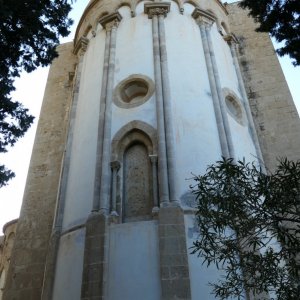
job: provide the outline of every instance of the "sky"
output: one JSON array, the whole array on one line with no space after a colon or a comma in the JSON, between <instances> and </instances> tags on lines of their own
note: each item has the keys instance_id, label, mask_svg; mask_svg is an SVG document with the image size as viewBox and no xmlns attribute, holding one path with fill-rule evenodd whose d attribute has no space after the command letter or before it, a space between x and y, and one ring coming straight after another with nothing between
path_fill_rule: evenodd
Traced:
<instances>
[{"instance_id":1,"label":"sky","mask_svg":"<svg viewBox=\"0 0 300 300\"><path fill-rule=\"evenodd\" d=\"M15 83L16 91L12 94L13 98L23 103L25 107L29 108L31 114L35 116L35 121L24 137L12 148L6 154L0 154L0 164L4 164L16 173L16 177L9 182L9 185L0 189L0 236L3 225L7 222L13 219L18 218L21 206L23 195L30 159L39 114L47 78L49 68L40 68L30 74L24 73ZM294 100L298 110L300 113L300 67L292 67L291 60L287 57L279 59ZM81 15L89 0L77 0L70 15L74 21L72 28L72 32L69 37L62 39L61 42L67 42L73 40L76 27ZM225 1L230 3L235 1Z\"/></svg>"}]
</instances>

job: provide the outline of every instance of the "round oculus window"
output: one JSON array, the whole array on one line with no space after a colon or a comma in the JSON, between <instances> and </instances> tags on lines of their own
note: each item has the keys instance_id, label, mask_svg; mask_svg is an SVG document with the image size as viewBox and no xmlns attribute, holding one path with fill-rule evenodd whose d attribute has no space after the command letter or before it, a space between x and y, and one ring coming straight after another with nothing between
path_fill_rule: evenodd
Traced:
<instances>
[{"instance_id":1,"label":"round oculus window","mask_svg":"<svg viewBox=\"0 0 300 300\"><path fill-rule=\"evenodd\" d=\"M132 75L127 78L119 83L115 89L114 98L114 103L118 106L122 108L130 108L138 106L144 103L153 95L154 91L154 84L152 80L148 77L143 75Z\"/></svg>"}]
</instances>

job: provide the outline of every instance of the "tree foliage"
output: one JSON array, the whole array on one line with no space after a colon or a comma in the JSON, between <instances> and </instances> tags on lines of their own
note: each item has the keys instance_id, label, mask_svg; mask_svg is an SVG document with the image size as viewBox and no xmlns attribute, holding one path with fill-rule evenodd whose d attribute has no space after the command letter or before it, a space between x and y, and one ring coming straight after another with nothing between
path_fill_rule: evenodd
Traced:
<instances>
[{"instance_id":1,"label":"tree foliage","mask_svg":"<svg viewBox=\"0 0 300 300\"><path fill-rule=\"evenodd\" d=\"M70 26L73 22L67 17L71 9L70 1L66 0L42 0L38 1L34 0L21 1L17 0L0 0L0 152L6 152L9 146L13 146L18 139L23 136L32 123L34 118L29 114L28 109L24 108L21 103L12 99L10 93L15 90L14 85L15 78L20 76L21 71L31 72L40 66L47 66L57 55L55 48L59 42L59 37L68 35ZM1 164L0 169L0 187L6 184L8 180L15 175Z\"/></svg>"},{"instance_id":2,"label":"tree foliage","mask_svg":"<svg viewBox=\"0 0 300 300\"><path fill-rule=\"evenodd\" d=\"M280 56L289 55L293 60L293 65L300 65L300 7L299 0L262 0L258 1L248 0L242 0L239 5L243 8L249 9L249 14L260 24L257 31L262 32L269 32L279 43L283 42L285 45L278 49L277 51Z\"/></svg>"},{"instance_id":3,"label":"tree foliage","mask_svg":"<svg viewBox=\"0 0 300 300\"><path fill-rule=\"evenodd\" d=\"M280 300L299 300L300 287L300 161L296 162L282 160L274 173L266 175L256 165L239 161L235 164L232 159L223 159L213 165L209 166L205 175L195 177L196 184L192 187L197 199L197 210L196 217L200 233L199 238L194 244L193 251L204 259L204 263L208 265L213 264L224 271L218 282L212 283L214 293L217 298L226 299L233 297L239 299L248 298L251 293L262 297L265 293L269 292Z\"/></svg>"}]
</instances>

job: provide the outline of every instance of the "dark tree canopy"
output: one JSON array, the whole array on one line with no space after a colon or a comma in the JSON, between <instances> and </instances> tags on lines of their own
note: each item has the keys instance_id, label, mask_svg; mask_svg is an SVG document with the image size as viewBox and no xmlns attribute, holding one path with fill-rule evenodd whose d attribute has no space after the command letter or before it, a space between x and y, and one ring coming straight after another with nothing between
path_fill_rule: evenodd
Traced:
<instances>
[{"instance_id":1,"label":"dark tree canopy","mask_svg":"<svg viewBox=\"0 0 300 300\"><path fill-rule=\"evenodd\" d=\"M15 90L14 85L15 78L20 76L21 71L31 72L40 66L47 66L57 55L55 49L59 41L60 36L67 36L69 33L69 28L73 21L68 18L71 7L71 1L65 0L29 0L25 1L15 0L0 0L0 152L6 152L9 146L13 146L18 139L23 136L32 123L34 118L29 113L19 102L12 99L10 93ZM6 184L8 180L14 176L12 172L8 170L2 165L0 165L0 187Z\"/></svg>"},{"instance_id":2,"label":"dark tree canopy","mask_svg":"<svg viewBox=\"0 0 300 300\"><path fill-rule=\"evenodd\" d=\"M283 42L283 46L277 50L279 56L288 55L293 59L293 63L295 66L300 65L300 5L299 0L261 0L257 1L251 0L242 0L240 3L240 7L249 9L249 14L260 24L257 31L264 32L269 32L279 43Z\"/></svg>"},{"instance_id":3,"label":"dark tree canopy","mask_svg":"<svg viewBox=\"0 0 300 300\"><path fill-rule=\"evenodd\" d=\"M300 292L300 161L296 162L282 160L274 173L266 175L254 164L249 164L242 161L234 163L232 159L224 159L208 167L206 174L195 178L196 182L193 191L197 197L197 209L196 218L199 230L199 238L194 244L193 252L201 256L207 265L213 264L224 271L218 282L212 283L215 296L220 299L248 299L251 294L257 295L255 299L266 299L262 296L269 292L278 300L298 300Z\"/></svg>"}]
</instances>

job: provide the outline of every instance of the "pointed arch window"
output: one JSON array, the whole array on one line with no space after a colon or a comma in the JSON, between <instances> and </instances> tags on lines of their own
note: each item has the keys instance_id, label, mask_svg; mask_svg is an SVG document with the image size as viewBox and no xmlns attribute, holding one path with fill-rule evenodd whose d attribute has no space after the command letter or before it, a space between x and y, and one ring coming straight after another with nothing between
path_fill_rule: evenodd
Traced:
<instances>
[{"instance_id":1,"label":"pointed arch window","mask_svg":"<svg viewBox=\"0 0 300 300\"><path fill-rule=\"evenodd\" d=\"M156 156L156 144L154 146L156 134L154 129L145 123L138 121L133 121L118 132L115 137L112 144L112 160L119 162L120 170L118 168L118 176L113 175L112 190L114 191L112 197L112 206L114 215L118 217L119 221L128 222L146 220L152 219L152 214L153 210L157 209L158 204L157 195L157 181L156 166L157 160L153 160L153 157Z\"/></svg>"}]
</instances>

